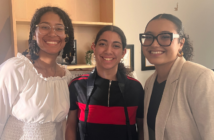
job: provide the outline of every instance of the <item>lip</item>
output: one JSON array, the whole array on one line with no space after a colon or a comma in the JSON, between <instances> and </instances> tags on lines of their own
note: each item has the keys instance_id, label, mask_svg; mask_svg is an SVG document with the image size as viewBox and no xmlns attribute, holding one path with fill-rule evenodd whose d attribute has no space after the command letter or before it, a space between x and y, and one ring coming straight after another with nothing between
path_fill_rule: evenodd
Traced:
<instances>
[{"instance_id":1,"label":"lip","mask_svg":"<svg viewBox=\"0 0 214 140\"><path fill-rule=\"evenodd\" d=\"M150 55L155 56L159 56L165 53L165 51L161 50L150 50L148 51Z\"/></svg>"},{"instance_id":2,"label":"lip","mask_svg":"<svg viewBox=\"0 0 214 140\"><path fill-rule=\"evenodd\" d=\"M59 44L60 41L52 40L44 40L44 42L48 45L54 46L55 45Z\"/></svg>"},{"instance_id":3,"label":"lip","mask_svg":"<svg viewBox=\"0 0 214 140\"><path fill-rule=\"evenodd\" d=\"M106 62L111 62L116 58L111 57L107 57L101 56L102 59Z\"/></svg>"}]
</instances>

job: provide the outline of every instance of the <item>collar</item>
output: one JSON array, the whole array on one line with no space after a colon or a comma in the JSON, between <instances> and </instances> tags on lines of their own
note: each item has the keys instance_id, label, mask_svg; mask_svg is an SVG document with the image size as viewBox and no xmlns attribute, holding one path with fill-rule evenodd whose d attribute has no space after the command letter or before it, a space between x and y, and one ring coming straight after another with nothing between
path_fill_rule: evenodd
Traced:
<instances>
[{"instance_id":1,"label":"collar","mask_svg":"<svg viewBox=\"0 0 214 140\"><path fill-rule=\"evenodd\" d=\"M175 81L179 78L183 65L186 61L184 57L177 57L177 58L174 63L169 73L167 80L171 83Z\"/></svg>"},{"instance_id":2,"label":"collar","mask_svg":"<svg viewBox=\"0 0 214 140\"><path fill-rule=\"evenodd\" d=\"M93 70L92 71L88 78L87 83L87 99L90 97L95 84L95 80L96 80L98 76L96 68ZM117 76L118 83L121 93L124 93L125 89L125 85L127 81L127 79L126 75L122 73L119 71L117 71L116 78ZM96 84L102 84L102 80L101 79L101 83L97 83L96 81Z\"/></svg>"},{"instance_id":3,"label":"collar","mask_svg":"<svg viewBox=\"0 0 214 140\"><path fill-rule=\"evenodd\" d=\"M175 81L179 78L183 65L186 61L184 57L177 57L170 71L168 76L167 81L169 81L169 83L171 83ZM151 80L153 84L157 76L157 71L155 71L153 75L152 73Z\"/></svg>"}]
</instances>

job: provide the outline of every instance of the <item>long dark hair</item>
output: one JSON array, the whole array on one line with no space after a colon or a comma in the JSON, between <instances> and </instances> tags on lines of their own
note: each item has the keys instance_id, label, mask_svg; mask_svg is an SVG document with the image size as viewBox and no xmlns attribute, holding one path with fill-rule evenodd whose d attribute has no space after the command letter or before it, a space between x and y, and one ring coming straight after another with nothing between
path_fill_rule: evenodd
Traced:
<instances>
[{"instance_id":1,"label":"long dark hair","mask_svg":"<svg viewBox=\"0 0 214 140\"><path fill-rule=\"evenodd\" d=\"M119 27L111 25L110 25L103 27L98 33L96 37L94 43L96 47L96 45L100 37L103 33L107 31L111 31L116 33L120 36L122 43L123 50L125 49L127 45L126 38L125 34L124 33ZM123 63L120 62L118 65L118 70L124 74L127 75L131 75L132 70L130 68L126 68Z\"/></svg>"},{"instance_id":2,"label":"long dark hair","mask_svg":"<svg viewBox=\"0 0 214 140\"><path fill-rule=\"evenodd\" d=\"M176 25L177 29L176 30L177 32L180 36L180 40L184 38L185 38L185 42L182 49L184 55L183 55L186 60L191 60L193 56L193 50L192 43L190 41L189 36L185 34L183 28L181 20L175 16L170 14L160 14L158 15L153 18L148 22L146 28L150 22L157 19L166 19L172 22Z\"/></svg>"},{"instance_id":3,"label":"long dark hair","mask_svg":"<svg viewBox=\"0 0 214 140\"><path fill-rule=\"evenodd\" d=\"M74 41L74 35L72 22L67 13L61 9L57 7L53 7L47 6L48 7L43 7L37 10L34 15L31 21L30 27L30 31L28 43L29 43L29 55L30 53L31 58L33 61L39 58L38 51L39 53L40 49L38 45L37 44L36 40L33 40L33 37L35 33L37 23L38 25L39 23L41 18L45 13L49 12L53 12L58 15L62 20L66 28L67 27L69 28L64 32L69 36L65 38L66 43L64 49L63 48L63 53L62 58L65 58L66 56L70 59L68 61L70 64L73 60L74 50L74 45L73 47ZM24 55L28 54L28 52L26 51L22 53Z\"/></svg>"}]
</instances>

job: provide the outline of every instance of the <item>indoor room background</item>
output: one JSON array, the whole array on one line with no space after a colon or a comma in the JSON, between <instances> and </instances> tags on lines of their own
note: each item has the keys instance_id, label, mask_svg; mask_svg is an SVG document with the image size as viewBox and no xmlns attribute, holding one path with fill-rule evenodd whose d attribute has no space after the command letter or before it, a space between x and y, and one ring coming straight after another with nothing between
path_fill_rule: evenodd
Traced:
<instances>
[{"instance_id":1,"label":"indoor room background","mask_svg":"<svg viewBox=\"0 0 214 140\"><path fill-rule=\"evenodd\" d=\"M205 66L211 69L214 69L214 41L214 0L148 0L114 0L114 25L119 26L124 32L127 38L127 44L134 44L134 68L137 78L143 85L148 77L154 72L153 70L143 71L141 69L141 48L139 40L139 33L143 33L146 25L149 20L156 15L162 13L169 13L174 15L178 17L182 20L184 27L185 31L189 36L193 44L194 50L193 62L196 62ZM13 44L11 24L12 24L11 17L11 0L0 0L0 64L9 58L14 56ZM80 0L85 1L87 0ZM78 50L78 44L77 47Z\"/></svg>"}]
</instances>

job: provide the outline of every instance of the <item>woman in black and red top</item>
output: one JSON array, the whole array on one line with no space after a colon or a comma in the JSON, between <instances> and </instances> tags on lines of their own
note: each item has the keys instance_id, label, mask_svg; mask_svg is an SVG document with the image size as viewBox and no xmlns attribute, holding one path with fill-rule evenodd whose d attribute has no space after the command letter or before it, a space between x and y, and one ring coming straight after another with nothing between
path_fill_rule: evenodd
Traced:
<instances>
[{"instance_id":1,"label":"woman in black and red top","mask_svg":"<svg viewBox=\"0 0 214 140\"><path fill-rule=\"evenodd\" d=\"M69 87L70 93L70 110L67 123L66 138L68 140L75 140L79 137L75 134L80 134L80 140L143 140L143 107L144 91L140 83L135 79L127 76L128 72L122 63L120 63L126 52L126 38L122 30L115 26L106 26L99 31L95 40L94 45L92 45L96 61L96 68L91 72L93 73L83 75L72 80ZM77 121L78 123L78 131L77 128ZM78 133L75 133L77 129ZM136 134L138 129L138 135Z\"/></svg>"}]
</instances>

